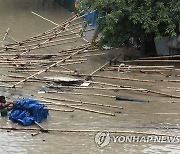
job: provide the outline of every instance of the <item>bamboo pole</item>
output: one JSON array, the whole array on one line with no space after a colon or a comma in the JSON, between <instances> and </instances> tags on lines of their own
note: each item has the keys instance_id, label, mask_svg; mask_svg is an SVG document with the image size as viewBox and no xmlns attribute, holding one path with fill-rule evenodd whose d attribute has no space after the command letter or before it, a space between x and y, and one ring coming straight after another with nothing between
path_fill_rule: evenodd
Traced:
<instances>
[{"instance_id":1,"label":"bamboo pole","mask_svg":"<svg viewBox=\"0 0 180 154\"><path fill-rule=\"evenodd\" d=\"M68 107L68 105L77 106L82 106L83 104L82 103L78 104L77 103L75 104L68 104L58 103L54 103L54 102L43 99L36 99L39 101L44 102L42 103L46 105L50 105L59 106Z\"/></svg>"},{"instance_id":2,"label":"bamboo pole","mask_svg":"<svg viewBox=\"0 0 180 154\"><path fill-rule=\"evenodd\" d=\"M84 101L76 101L76 100L62 99L56 98L52 97L54 98L48 97L40 97L43 98L53 100L62 101L69 102L73 102L85 104L99 106L103 107L114 108L123 109L123 107L116 106L110 105L101 104L97 103L93 103Z\"/></svg>"},{"instance_id":3,"label":"bamboo pole","mask_svg":"<svg viewBox=\"0 0 180 154\"><path fill-rule=\"evenodd\" d=\"M44 132L44 129L38 122L34 121L34 124L38 126L42 132L43 130Z\"/></svg>"},{"instance_id":4,"label":"bamboo pole","mask_svg":"<svg viewBox=\"0 0 180 154\"><path fill-rule=\"evenodd\" d=\"M7 72L17 73L21 73L34 72L38 72L41 70L11 70ZM72 73L75 71L63 71L53 70L49 70L46 72L60 73ZM62 67L64 66L59 66ZM25 78L25 77L24 76L24 78Z\"/></svg>"},{"instance_id":5,"label":"bamboo pole","mask_svg":"<svg viewBox=\"0 0 180 154\"><path fill-rule=\"evenodd\" d=\"M171 82L176 82L176 83L180 82L180 80L162 80L160 81Z\"/></svg>"},{"instance_id":6,"label":"bamboo pole","mask_svg":"<svg viewBox=\"0 0 180 154\"><path fill-rule=\"evenodd\" d=\"M78 56L74 56L74 58L82 58L94 56L99 56L106 55L106 53L98 53L100 54L96 54L86 55Z\"/></svg>"},{"instance_id":7,"label":"bamboo pole","mask_svg":"<svg viewBox=\"0 0 180 154\"><path fill-rule=\"evenodd\" d=\"M157 73L168 72L172 72L174 70L140 70L141 73Z\"/></svg>"},{"instance_id":8,"label":"bamboo pole","mask_svg":"<svg viewBox=\"0 0 180 154\"><path fill-rule=\"evenodd\" d=\"M76 103L75 105L71 104L63 104L53 103L50 101L49 101L42 99L44 100L37 99L43 102L45 101L46 102L51 103L55 105L58 105L68 107L74 109L80 110L92 113L95 113L108 116L115 116L115 114L106 112L103 112L95 110L85 108L77 107Z\"/></svg>"},{"instance_id":9,"label":"bamboo pole","mask_svg":"<svg viewBox=\"0 0 180 154\"><path fill-rule=\"evenodd\" d=\"M139 82L146 82L155 83L155 81L153 80L146 80L136 79L132 78L134 79L130 78L123 78L117 77L107 76L97 75L83 74L68 74L66 75L79 76L86 76L84 77L88 76L86 77L92 77L105 78L109 79L122 80L136 81Z\"/></svg>"},{"instance_id":10,"label":"bamboo pole","mask_svg":"<svg viewBox=\"0 0 180 154\"><path fill-rule=\"evenodd\" d=\"M107 62L92 72L89 76L91 76L98 72L99 71L103 68L108 64L109 64L109 61ZM118 58L121 54L120 54L114 58L112 59L114 60Z\"/></svg>"},{"instance_id":11,"label":"bamboo pole","mask_svg":"<svg viewBox=\"0 0 180 154\"><path fill-rule=\"evenodd\" d=\"M71 129L45 129L45 132L51 132L68 133L90 133L107 132L111 133L126 134L138 134L145 135L162 136L166 136L171 137L180 138L180 136L167 134L155 133L151 133L140 131L129 131L117 130L101 129L88 129L84 130L80 129L82 130L73 129L69 130ZM42 131L37 128L29 128L25 127L27 128L21 127L22 128L12 127L0 127L0 129L5 130L22 131Z\"/></svg>"},{"instance_id":12,"label":"bamboo pole","mask_svg":"<svg viewBox=\"0 0 180 154\"><path fill-rule=\"evenodd\" d=\"M52 108L48 108L48 110L56 111L67 112L74 112L74 110L68 110L60 109Z\"/></svg>"},{"instance_id":13,"label":"bamboo pole","mask_svg":"<svg viewBox=\"0 0 180 154\"><path fill-rule=\"evenodd\" d=\"M149 66L144 66L132 65L126 65L123 67L122 68L126 67L124 68L128 68L130 66L132 70L133 69L157 69L164 68L162 69L172 68L173 70L174 66L175 65L168 65L156 66L158 65L154 66L153 65L151 66L147 65ZM113 65L112 69L113 68L115 68L113 67L117 68L120 66L118 65Z\"/></svg>"},{"instance_id":14,"label":"bamboo pole","mask_svg":"<svg viewBox=\"0 0 180 154\"><path fill-rule=\"evenodd\" d=\"M151 65L153 66L151 66L147 65L149 66L145 66L131 65L126 65L122 67L122 69L125 68L131 67L129 68L134 69L161 69L159 68L164 69L171 69L175 68L174 65L170 65L156 66ZM120 66L118 65L115 65L112 67L109 68L117 68Z\"/></svg>"},{"instance_id":15,"label":"bamboo pole","mask_svg":"<svg viewBox=\"0 0 180 154\"><path fill-rule=\"evenodd\" d=\"M129 68L131 69L125 68L119 69L120 72L127 72L125 71L133 72L148 73L157 73L168 72L172 72L173 70L174 69L164 70L145 70L133 69ZM106 68L102 69L102 71L118 71L118 69L116 68Z\"/></svg>"},{"instance_id":16,"label":"bamboo pole","mask_svg":"<svg viewBox=\"0 0 180 154\"><path fill-rule=\"evenodd\" d=\"M9 32L10 28L8 28L5 33L5 34L3 38L3 42L5 40Z\"/></svg>"},{"instance_id":17,"label":"bamboo pole","mask_svg":"<svg viewBox=\"0 0 180 154\"><path fill-rule=\"evenodd\" d=\"M8 37L14 41L14 42L19 43L19 41L18 41L11 36L7 35L7 37Z\"/></svg>"},{"instance_id":18,"label":"bamboo pole","mask_svg":"<svg viewBox=\"0 0 180 154\"><path fill-rule=\"evenodd\" d=\"M53 91L49 91L46 93L51 93L64 94L78 95L89 96L96 96L105 97L112 98L116 98L116 96L109 95L99 94L95 93L97 94L89 93L82 93L68 92L63 92Z\"/></svg>"},{"instance_id":19,"label":"bamboo pole","mask_svg":"<svg viewBox=\"0 0 180 154\"><path fill-rule=\"evenodd\" d=\"M115 114L106 112L103 112L95 110L84 108L79 107L70 105L66 106L74 109L85 111L88 112L95 113L108 116L115 116Z\"/></svg>"},{"instance_id":20,"label":"bamboo pole","mask_svg":"<svg viewBox=\"0 0 180 154\"><path fill-rule=\"evenodd\" d=\"M126 90L137 91L141 91L139 92L143 91L147 92L146 89L141 89L139 88L140 89L135 88L137 89L130 88L120 87L116 87L110 88L112 87L108 88L110 87L101 88L103 87L82 87L68 86L56 86L47 84L49 88L65 88L80 89L90 89L105 90Z\"/></svg>"},{"instance_id":21,"label":"bamboo pole","mask_svg":"<svg viewBox=\"0 0 180 154\"><path fill-rule=\"evenodd\" d=\"M32 11L31 13L49 22L57 26L58 26L60 25L56 23L38 14Z\"/></svg>"},{"instance_id":22,"label":"bamboo pole","mask_svg":"<svg viewBox=\"0 0 180 154\"><path fill-rule=\"evenodd\" d=\"M180 56L180 55L171 55L169 56L163 56L153 57L149 57L139 58L139 60L149 60L156 59L160 59L173 58L179 58Z\"/></svg>"},{"instance_id":23,"label":"bamboo pole","mask_svg":"<svg viewBox=\"0 0 180 154\"><path fill-rule=\"evenodd\" d=\"M135 62L142 63L152 63L156 62L165 63L179 63L180 61L180 60L131 60L127 61L118 61L121 63L131 63Z\"/></svg>"},{"instance_id":24,"label":"bamboo pole","mask_svg":"<svg viewBox=\"0 0 180 154\"><path fill-rule=\"evenodd\" d=\"M55 61L63 59L64 58L59 59L54 59L56 60L52 59L48 60L50 59L31 59L27 61L27 59L22 59L12 60L4 61L0 61L0 64L4 64L2 65L7 64L15 64L19 65L17 64L22 65L20 64L24 65L28 64L28 65L32 64L47 63L53 63ZM73 58L75 59L71 59L65 60L68 62L75 62L86 61L89 59L85 58ZM68 53L67 55L69 55Z\"/></svg>"}]
</instances>

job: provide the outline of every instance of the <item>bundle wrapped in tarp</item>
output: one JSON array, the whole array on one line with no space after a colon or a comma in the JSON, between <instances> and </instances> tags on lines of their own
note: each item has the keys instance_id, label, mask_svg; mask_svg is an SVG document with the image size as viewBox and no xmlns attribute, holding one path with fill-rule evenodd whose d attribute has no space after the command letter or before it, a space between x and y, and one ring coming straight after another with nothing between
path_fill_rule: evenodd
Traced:
<instances>
[{"instance_id":1,"label":"bundle wrapped in tarp","mask_svg":"<svg viewBox=\"0 0 180 154\"><path fill-rule=\"evenodd\" d=\"M44 119L46 119L48 115L48 110L44 108L46 107L45 105L38 102L38 101L31 99L27 98L25 99L24 99L17 101L14 105L9 117L9 119L15 122L23 125L24 126L28 126L35 122L35 121L39 123Z\"/></svg>"}]
</instances>

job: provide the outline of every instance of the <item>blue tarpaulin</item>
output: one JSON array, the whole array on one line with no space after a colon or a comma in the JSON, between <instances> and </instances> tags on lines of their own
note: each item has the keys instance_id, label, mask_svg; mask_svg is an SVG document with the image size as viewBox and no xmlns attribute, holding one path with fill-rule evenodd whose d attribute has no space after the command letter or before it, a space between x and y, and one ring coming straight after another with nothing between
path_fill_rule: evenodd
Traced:
<instances>
[{"instance_id":1,"label":"blue tarpaulin","mask_svg":"<svg viewBox=\"0 0 180 154\"><path fill-rule=\"evenodd\" d=\"M87 11L83 11L83 15L85 15L84 18L84 20L88 21L90 26L96 27L97 29L98 26L96 22L96 17L97 19L98 15L96 12L92 12L88 14L88 12ZM86 14L87 14L87 15L86 16Z\"/></svg>"},{"instance_id":2,"label":"blue tarpaulin","mask_svg":"<svg viewBox=\"0 0 180 154\"><path fill-rule=\"evenodd\" d=\"M45 105L38 102L38 101L31 99L27 98L25 99L24 99L17 101L13 107L13 108L10 114L9 119L15 122L24 125L22 126L26 126L30 125L35 121L39 123L44 119L47 119L48 114L48 110L44 108L46 107Z\"/></svg>"}]
</instances>

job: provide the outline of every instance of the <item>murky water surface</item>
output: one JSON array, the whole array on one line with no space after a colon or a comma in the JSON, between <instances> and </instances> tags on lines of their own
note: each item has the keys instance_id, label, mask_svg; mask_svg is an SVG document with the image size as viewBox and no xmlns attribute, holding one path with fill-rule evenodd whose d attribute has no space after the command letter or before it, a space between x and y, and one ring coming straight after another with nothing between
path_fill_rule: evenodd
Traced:
<instances>
[{"instance_id":1,"label":"murky water surface","mask_svg":"<svg viewBox=\"0 0 180 154\"><path fill-rule=\"evenodd\" d=\"M180 131L176 129L152 129L156 127L179 127L180 123L179 114L151 114L154 113L180 113L180 103L179 99L170 98L148 93L148 94L137 92L121 90L117 91L98 90L86 89L75 90L75 92L92 93L99 93L109 95L118 95L147 100L151 103L138 103L123 101L117 101L113 98L109 98L96 96L81 96L68 94L38 94L39 90L43 89L44 84L40 83L26 83L23 87L16 90L0 87L1 94L7 96L8 100L16 100L25 97L38 98L41 96L49 96L60 98L66 98L75 100L79 100L111 105L122 106L124 110L90 106L83 106L92 109L102 110L106 112L117 113L115 117L101 115L77 110L71 113L66 113L54 111L50 111L50 115L47 121L43 122L42 125L44 128L55 129L72 129L87 130L91 129L114 130L119 130L126 131L131 130L139 132L141 131L150 133L165 134L177 136L180 136ZM134 153L138 154L143 153L167 153L176 154L180 153L180 143L114 143L112 142L104 148L98 148L94 141L95 133L60 133L56 132L50 133L42 133L39 135L32 137L31 134L36 132L8 132L4 130L0 130L0 154L21 154L40 153L45 154L76 153L80 154L89 153ZM57 23L60 23L73 15L73 14L49 0L0 0L0 39L2 39L7 28L10 28L9 35L18 40L22 40L32 36L36 35L54 27L51 23L41 19L30 12L33 11ZM164 82L159 81L162 79L167 79L164 75L158 74L151 75L149 74L135 73L120 74L116 72L100 72L101 75L108 75L133 78L152 80L156 80L159 82L153 83L134 82L123 80L122 81L102 79L97 79L94 81L98 81L121 85L128 85L160 91L180 96L180 93L174 90L179 88L180 83ZM107 55L99 57L92 57L87 61L86 65L69 66L70 69L88 73L93 71L115 55L117 54L117 51L112 52L106 51ZM0 117L0 126L10 127L12 126L17 126L6 118ZM8 71L8 68L0 67L0 78L4 80L3 74ZM54 48L52 49L44 49L43 51L47 53L63 49ZM76 43L79 44L86 43L81 40ZM62 47L64 48L68 48L74 45L68 45ZM118 134L110 134L113 135L125 135L118 132ZM177 77L167 78L170 79L180 79ZM13 41L7 38L6 42L11 42ZM47 74L42 76L49 76L52 74L46 73ZM178 70L175 74L179 74ZM116 112L122 111L122 113L118 113ZM172 103L173 101L177 103Z\"/></svg>"}]
</instances>

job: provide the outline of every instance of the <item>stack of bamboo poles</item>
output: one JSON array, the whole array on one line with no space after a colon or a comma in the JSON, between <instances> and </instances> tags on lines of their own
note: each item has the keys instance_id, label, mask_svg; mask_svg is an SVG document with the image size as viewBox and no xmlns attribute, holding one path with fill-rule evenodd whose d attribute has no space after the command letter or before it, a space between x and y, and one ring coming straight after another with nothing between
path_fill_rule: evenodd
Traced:
<instances>
[{"instance_id":1,"label":"stack of bamboo poles","mask_svg":"<svg viewBox=\"0 0 180 154\"><path fill-rule=\"evenodd\" d=\"M59 67L65 70L64 73L70 73L74 71L66 67L69 65L81 64L87 61L87 57L94 56L102 55L106 53L99 53L96 47L89 43L86 43L69 49L58 51L52 54L40 54L35 52L39 51L38 49L46 48L54 46L67 45L75 42L80 38L79 34L82 28L82 22L77 22L82 16L75 15L61 24L52 23L57 26L41 34L32 37L27 39L20 42L11 37L9 37L15 41L9 44L4 47L0 54L1 58L0 62L1 68L10 68L9 72L18 73L26 72L26 75L6 75L6 77L11 78L16 78L16 80L1 80L1 82L14 83L8 87L11 88L18 88L19 85L25 82L41 82L43 83L50 82L42 77L44 72L62 73L62 71L56 70L55 71L55 67ZM109 116L114 116L116 114L105 111L101 111L87 108L87 106L102 107L107 108L122 109L122 107L91 102L84 102L72 100L64 99L66 100L55 100L58 101L63 101L66 103L52 103L53 100L46 100L51 98L39 98L39 100L48 105L48 109L50 110L64 112L72 112L75 110L79 110ZM42 18L46 20L47 19L33 12L33 14ZM95 73L100 70L95 70L91 75ZM70 102L74 102L76 104L67 104ZM86 107L79 107L83 105L86 105ZM46 65L39 66L44 63ZM6 36L9 36L7 31ZM63 109L65 108L71 108L69 109ZM53 108L50 106L55 106Z\"/></svg>"}]
</instances>

